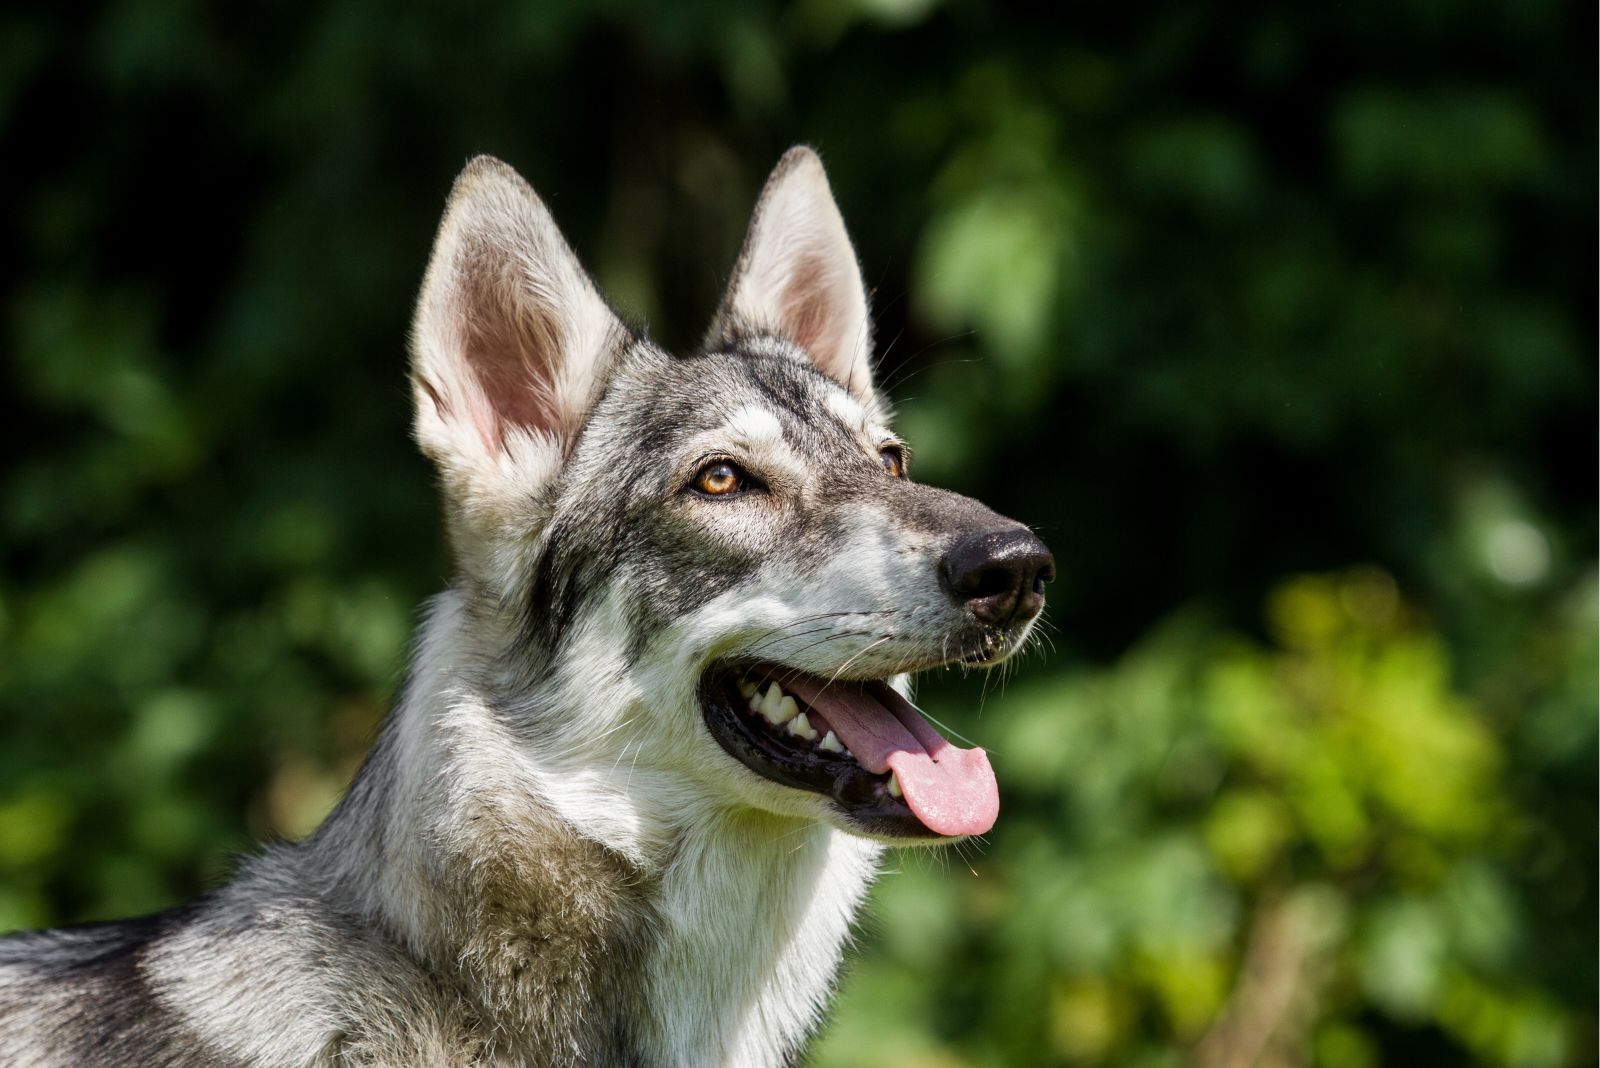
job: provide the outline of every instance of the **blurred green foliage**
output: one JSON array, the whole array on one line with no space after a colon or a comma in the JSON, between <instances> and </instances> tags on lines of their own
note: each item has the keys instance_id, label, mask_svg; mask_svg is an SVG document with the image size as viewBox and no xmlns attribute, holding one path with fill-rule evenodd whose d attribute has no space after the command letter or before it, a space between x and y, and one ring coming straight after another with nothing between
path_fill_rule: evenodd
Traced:
<instances>
[{"instance_id":1,"label":"blurred green foliage","mask_svg":"<svg viewBox=\"0 0 1600 1068\"><path fill-rule=\"evenodd\" d=\"M692 346L718 297L758 184L784 146L806 140L822 149L874 291L883 369L925 478L974 494L1040 528L1058 558L1048 653L1002 678L934 676L921 691L935 714L993 751L1005 809L991 840L959 854L902 853L881 885L834 1023L812 1050L817 1066L1460 1064L1550 1067L1596 1061L1595 118L1592 5L1414 1L1302 6L1139 4L1026 9L933 0L803 0L799 4L469 3L431 8L353 0L319 9L111 0L0 12L0 407L0 930L163 908L217 880L256 837L311 829L355 768L395 685L416 605L447 578L427 469L409 446L402 357L410 303L449 179L471 152L500 154L532 178L620 308L671 346Z\"/></svg>"}]
</instances>

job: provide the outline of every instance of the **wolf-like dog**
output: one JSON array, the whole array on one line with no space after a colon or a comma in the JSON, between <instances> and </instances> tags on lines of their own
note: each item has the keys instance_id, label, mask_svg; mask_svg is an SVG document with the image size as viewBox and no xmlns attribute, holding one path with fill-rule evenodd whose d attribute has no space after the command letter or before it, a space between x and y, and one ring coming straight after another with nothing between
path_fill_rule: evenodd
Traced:
<instances>
[{"instance_id":1,"label":"wolf-like dog","mask_svg":"<svg viewBox=\"0 0 1600 1068\"><path fill-rule=\"evenodd\" d=\"M350 791L309 841L267 847L223 887L184 907L148 918L17 935L0 942L0 1065L13 1066L593 1065L756 1068L793 1062L824 1010L853 921L885 844L944 842L989 831L998 813L997 784L984 751L951 746L906 699L909 674L945 664L993 665L1024 646L1054 564L1032 532L967 498L915 483L871 373L871 323L859 266L817 155L804 146L787 152L767 182L702 352L671 357L611 312L530 187L508 165L484 156L468 164L452 190L417 306L411 344L416 440L437 466L456 577L429 605L398 700Z\"/></svg>"}]
</instances>

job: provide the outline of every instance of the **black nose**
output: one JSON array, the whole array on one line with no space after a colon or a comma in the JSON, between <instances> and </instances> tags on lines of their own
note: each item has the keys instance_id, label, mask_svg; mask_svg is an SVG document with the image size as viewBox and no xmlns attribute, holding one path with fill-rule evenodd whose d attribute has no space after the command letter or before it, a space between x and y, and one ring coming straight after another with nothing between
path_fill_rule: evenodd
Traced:
<instances>
[{"instance_id":1,"label":"black nose","mask_svg":"<svg viewBox=\"0 0 1600 1068\"><path fill-rule=\"evenodd\" d=\"M1044 602L1044 584L1054 578L1053 557L1045 545L1026 528L1017 527L962 536L948 549L941 563L941 572L948 589L982 621L999 626L1025 621L1038 613Z\"/></svg>"}]
</instances>

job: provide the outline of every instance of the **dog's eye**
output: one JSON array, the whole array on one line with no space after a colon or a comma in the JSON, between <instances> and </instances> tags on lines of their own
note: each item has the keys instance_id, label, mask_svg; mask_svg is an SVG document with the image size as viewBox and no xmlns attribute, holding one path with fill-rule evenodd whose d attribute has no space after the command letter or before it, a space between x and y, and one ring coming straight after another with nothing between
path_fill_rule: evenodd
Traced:
<instances>
[{"instance_id":1,"label":"dog's eye","mask_svg":"<svg viewBox=\"0 0 1600 1068\"><path fill-rule=\"evenodd\" d=\"M753 481L741 468L729 461L717 460L707 464L698 471L693 482L693 488L700 493L710 496L723 496L744 491L752 487Z\"/></svg>"},{"instance_id":2,"label":"dog's eye","mask_svg":"<svg viewBox=\"0 0 1600 1068\"><path fill-rule=\"evenodd\" d=\"M880 448L879 453L880 460L884 469L891 477L902 478L906 476L907 459L904 447L897 445L888 445Z\"/></svg>"}]
</instances>

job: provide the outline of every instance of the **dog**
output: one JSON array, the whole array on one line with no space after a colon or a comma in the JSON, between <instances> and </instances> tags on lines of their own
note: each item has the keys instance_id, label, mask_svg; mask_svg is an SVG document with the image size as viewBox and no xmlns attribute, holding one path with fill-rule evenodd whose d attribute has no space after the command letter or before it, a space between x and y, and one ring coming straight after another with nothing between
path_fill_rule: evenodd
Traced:
<instances>
[{"instance_id":1,"label":"dog","mask_svg":"<svg viewBox=\"0 0 1600 1068\"><path fill-rule=\"evenodd\" d=\"M792 1063L823 1015L855 915L887 844L942 843L988 832L999 811L996 781L984 751L950 745L907 700L909 675L945 664L994 665L1023 647L1041 610L1054 561L1037 536L970 499L916 483L872 376L868 292L818 155L802 146L785 154L760 195L728 290L698 355L671 357L612 313L531 188L506 163L480 156L455 181L427 270L410 339L416 439L437 470L456 577L428 606L396 704L350 790L308 841L265 847L229 883L182 908L140 919L13 935L0 943L0 1062L8 1066L601 1065L747 1068Z\"/></svg>"}]
</instances>

